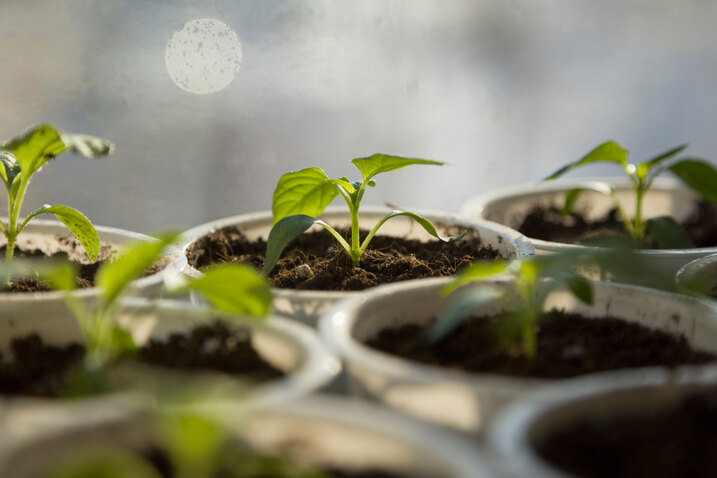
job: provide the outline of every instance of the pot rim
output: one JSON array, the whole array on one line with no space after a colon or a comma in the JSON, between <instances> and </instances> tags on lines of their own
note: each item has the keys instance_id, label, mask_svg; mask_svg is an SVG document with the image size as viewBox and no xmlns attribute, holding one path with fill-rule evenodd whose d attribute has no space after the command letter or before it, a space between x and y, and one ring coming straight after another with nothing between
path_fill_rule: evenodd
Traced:
<instances>
[{"instance_id":1,"label":"pot rim","mask_svg":"<svg viewBox=\"0 0 717 478\"><path fill-rule=\"evenodd\" d=\"M179 273L182 265L179 247L169 246L163 256L167 261L166 265L159 271L148 276L137 279L132 283L136 290L144 289L163 284L166 277ZM65 293L61 291L43 291L41 292L15 293L9 292L0 292L0 304L18 304L30 302L43 302L62 301ZM122 236L131 241L152 241L156 239L148 235L123 229L105 226L95 226L94 226L100 236L104 234ZM34 227L57 228L59 233L66 232L69 236L73 236L60 221L41 219L30 222L25 230L32 233ZM98 287L79 289L72 292L73 296L82 299L89 299L97 296L101 293Z\"/></svg>"},{"instance_id":2,"label":"pot rim","mask_svg":"<svg viewBox=\"0 0 717 478\"><path fill-rule=\"evenodd\" d=\"M516 199L524 196L545 193L553 193L564 192L569 189L599 183L609 183L618 189L632 189L630 179L622 177L600 177L596 178L562 178L545 182L525 183L492 190L469 199L460 209L460 216L484 219L485 209L494 202L500 200ZM694 256L698 257L717 252L717 246L685 249L640 249L636 252L649 256L674 257ZM569 250L578 251L603 250L608 248L597 246L590 246L550 241L528 237L529 241L533 243L536 249L545 251L556 252ZM691 192L675 179L667 177L662 178L657 177L650 190L663 191L681 190Z\"/></svg>"},{"instance_id":3,"label":"pot rim","mask_svg":"<svg viewBox=\"0 0 717 478\"><path fill-rule=\"evenodd\" d=\"M634 389L646 389L668 385L688 385L713 384L717 383L717 366L695 367L687 366L670 371L656 368L645 369L638 374L627 371L617 372L609 376L579 378L541 389L520 400L511 403L488 428L487 445L497 453L499 457L509 457L507 468L521 476L531 476L537 478L575 478L542 459L530 444L529 434L535 421L545 414L569 404L575 404L588 398Z\"/></svg>"},{"instance_id":4,"label":"pot rim","mask_svg":"<svg viewBox=\"0 0 717 478\"><path fill-rule=\"evenodd\" d=\"M690 280L698 274L709 269L714 269L717 265L717 253L715 253L690 261L679 269L675 276L675 281L677 289L683 293L695 296L701 299L706 299L710 301L714 301L714 298L694 290L689 285Z\"/></svg>"},{"instance_id":5,"label":"pot rim","mask_svg":"<svg viewBox=\"0 0 717 478\"><path fill-rule=\"evenodd\" d=\"M202 273L189 264L186 255L188 250L198 239L221 228L249 222L262 222L271 223L273 216L271 211L266 210L252 213L236 215L215 220L199 225L188 230L182 235L178 247L180 251L179 266L182 273L191 277L197 277ZM428 218L433 222L440 222L461 225L480 231L489 230L508 239L516 251L516 258L534 255L534 246L520 233L503 225L486 220L477 221L468 219L459 215L435 210L422 209L414 212ZM303 290L273 288L274 294L279 297L293 297L298 294L308 299L325 300L336 300L352 296L366 291L337 291ZM392 209L386 207L366 205L361 208L360 215L384 215ZM334 217L349 214L345 207L337 206L330 206L320 215Z\"/></svg>"},{"instance_id":6,"label":"pot rim","mask_svg":"<svg viewBox=\"0 0 717 478\"><path fill-rule=\"evenodd\" d=\"M334 306L320 318L318 329L324 340L348 365L355 363L364 368L380 374L416 383L459 383L477 389L484 389L488 390L498 388L506 392L517 394L533 391L538 387L585 378L607 376L624 372L620 370L596 372L572 378L553 379L509 376L492 373L472 373L463 371L449 370L437 366L423 364L378 351L353 338L351 331L357 319L356 312L363 304L374 299L399 294L404 290L420 287L430 290L450 282L450 278L430 278L415 281L411 283L400 283L382 286L365 294L345 300ZM589 281L597 288L627 290L631 289L681 302L694 307L701 307L695 301L676 294L650 288L620 283ZM651 370L661 370L660 366L630 368L625 372L639 375ZM496 283L507 283L508 279L495 279Z\"/></svg>"}]
</instances>

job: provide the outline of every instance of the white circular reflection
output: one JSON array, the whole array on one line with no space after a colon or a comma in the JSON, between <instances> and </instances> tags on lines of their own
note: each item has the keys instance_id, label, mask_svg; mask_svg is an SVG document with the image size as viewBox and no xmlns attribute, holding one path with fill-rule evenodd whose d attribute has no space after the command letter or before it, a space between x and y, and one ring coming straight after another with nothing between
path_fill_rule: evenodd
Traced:
<instances>
[{"instance_id":1,"label":"white circular reflection","mask_svg":"<svg viewBox=\"0 0 717 478\"><path fill-rule=\"evenodd\" d=\"M177 86L191 93L200 94L207 94L222 90L232 82L241 65L242 55L241 44L235 32L223 22L213 19L196 19L187 22L181 30L173 34L167 45L165 55L166 67L170 76Z\"/></svg>"}]
</instances>

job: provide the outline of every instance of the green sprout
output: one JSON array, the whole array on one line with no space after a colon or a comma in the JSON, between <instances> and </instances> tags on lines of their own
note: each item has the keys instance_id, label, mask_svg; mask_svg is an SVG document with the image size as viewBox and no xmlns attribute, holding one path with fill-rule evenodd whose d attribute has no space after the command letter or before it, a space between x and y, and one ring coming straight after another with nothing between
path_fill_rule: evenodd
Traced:
<instances>
[{"instance_id":1,"label":"green sprout","mask_svg":"<svg viewBox=\"0 0 717 478\"><path fill-rule=\"evenodd\" d=\"M415 213L397 210L393 210L376 223L361 243L359 235L359 211L366 187L375 187L374 177L379 174L400 169L410 165L443 165L443 162L421 159L407 158L382 154L375 154L369 157L353 159L351 162L358 168L362 177L361 181L350 182L346 177L331 180L321 168L313 167L282 175L273 194L273 225L268 238L265 263L262 273L267 276L273 269L287 244L315 224L321 225L332 234L350 256L354 267L359 265L363 253L381 226L388 220L397 216L407 216L422 226L431 236L446 242L458 239L442 237L431 222ZM332 226L317 218L339 194L343 198L349 209L351 220L351 243L347 242Z\"/></svg>"},{"instance_id":2,"label":"green sprout","mask_svg":"<svg viewBox=\"0 0 717 478\"><path fill-rule=\"evenodd\" d=\"M613 201L626 232L638 247L643 247L647 232L663 248L686 248L695 247L687 232L671 216L660 216L647 219L643 219L643 204L645 195L656 177L667 170L673 173L691 189L710 202L717 202L717 170L705 161L687 157L676 161L669 161L685 149L687 145L678 146L651 159L638 164L629 163L627 150L612 139L598 146L581 159L565 166L544 179L551 180L559 177L569 171L582 166L598 162L611 162L620 165L630 181L635 195L635 211L634 218L630 218L610 184L599 182L570 190L566 193L564 206L560 213L564 215L570 213L579 195L586 190L594 190L608 197Z\"/></svg>"},{"instance_id":3,"label":"green sprout","mask_svg":"<svg viewBox=\"0 0 717 478\"><path fill-rule=\"evenodd\" d=\"M135 356L138 348L131 334L116 318L121 307L120 299L131 292L131 283L160 258L164 250L176 241L178 235L174 233L157 234L156 240L135 242L127 245L117 259L103 263L98 270L95 283L100 290L99 300L95 303L87 303L73 293L77 286L75 280L77 264L67 261L25 261L17 260L0 266L0 275L4 275L6 280L31 273L39 274L54 289L63 291L65 300L76 320L84 340L86 352L83 370L78 374L82 380L93 379L88 383L81 383L78 393L85 393L89 390L105 390L106 366L117 359ZM231 318L262 320L271 311L272 303L271 289L268 281L249 266L240 264L223 264L208 269L199 277L182 280L170 288L169 294L181 294L193 290L204 296L215 310Z\"/></svg>"},{"instance_id":4,"label":"green sprout","mask_svg":"<svg viewBox=\"0 0 717 478\"><path fill-rule=\"evenodd\" d=\"M7 224L0 223L0 229L7 239L6 261L12 261L16 239L31 219L41 214L54 214L78 240L90 259L94 262L100 250L100 239L91 222L80 212L68 206L62 205L45 205L33 211L19 224L21 208L31 177L41 169L43 165L64 151L71 151L88 158L94 158L111 154L114 148L110 142L96 137L76 134L62 134L53 126L42 124L31 128L19 135L12 138L0 145L0 176L6 188L8 196L8 217Z\"/></svg>"},{"instance_id":5,"label":"green sprout","mask_svg":"<svg viewBox=\"0 0 717 478\"><path fill-rule=\"evenodd\" d=\"M533 359L537 353L537 331L545 300L552 291L561 287L567 287L577 298L586 303L593 303L593 288L588 280L571 270L583 256L572 253L562 253L529 257L519 261L508 262L501 260L474 263L469 266L453 281L442 290L442 294L447 295L469 284L487 282L484 286L469 289L464 293L456 295L441 312L436 321L428 331L428 339L433 342L441 340L471 315L471 311L499 300L504 302L506 311L504 317L506 341L521 348L526 357ZM492 281L501 279L510 280L511 288Z\"/></svg>"}]
</instances>

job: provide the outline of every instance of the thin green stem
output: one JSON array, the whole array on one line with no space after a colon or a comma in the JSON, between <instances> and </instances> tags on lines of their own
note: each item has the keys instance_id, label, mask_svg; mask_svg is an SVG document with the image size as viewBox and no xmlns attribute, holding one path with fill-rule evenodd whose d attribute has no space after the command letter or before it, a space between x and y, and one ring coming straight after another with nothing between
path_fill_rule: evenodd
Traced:
<instances>
[{"instance_id":1,"label":"thin green stem","mask_svg":"<svg viewBox=\"0 0 717 478\"><path fill-rule=\"evenodd\" d=\"M633 238L639 244L637 245L642 245L644 241L645 230L644 223L642 217L643 202L645 191L641 184L636 187L636 203L634 223Z\"/></svg>"},{"instance_id":2,"label":"thin green stem","mask_svg":"<svg viewBox=\"0 0 717 478\"><path fill-rule=\"evenodd\" d=\"M320 225L324 227L327 231L331 233L350 255L351 253L351 247L341 235L337 231L324 221L320 220L316 220L315 223Z\"/></svg>"},{"instance_id":3,"label":"thin green stem","mask_svg":"<svg viewBox=\"0 0 717 478\"><path fill-rule=\"evenodd\" d=\"M7 240L6 257L6 261L9 262L13 259L15 243L15 240L20 231L17 228L17 223L24 196L29 180L23 176L21 180L20 187L13 201L13 199L9 193L9 202L8 206L9 212L8 227L6 233Z\"/></svg>"},{"instance_id":4,"label":"thin green stem","mask_svg":"<svg viewBox=\"0 0 717 478\"><path fill-rule=\"evenodd\" d=\"M363 250L360 243L359 224L359 211L361 199L366 187L366 181L363 181L356 195L351 210L351 219L352 223L351 228L352 237L350 254L351 256L353 266L355 267L359 265Z\"/></svg>"}]
</instances>

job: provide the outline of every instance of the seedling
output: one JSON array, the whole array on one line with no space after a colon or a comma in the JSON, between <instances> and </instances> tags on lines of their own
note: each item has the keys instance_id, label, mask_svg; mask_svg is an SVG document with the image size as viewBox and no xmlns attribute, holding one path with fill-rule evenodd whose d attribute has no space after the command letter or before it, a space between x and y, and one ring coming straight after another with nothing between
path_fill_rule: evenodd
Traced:
<instances>
[{"instance_id":1,"label":"seedling","mask_svg":"<svg viewBox=\"0 0 717 478\"><path fill-rule=\"evenodd\" d=\"M555 289L566 288L579 300L588 304L593 303L593 285L580 274L587 271L604 270L616 272L625 278L632 274L647 274L658 276L665 272L629 248L615 248L599 252L589 253L574 251L534 256L510 263L501 260L486 262L477 262L470 265L453 281L442 290L443 295L452 295L427 334L427 339L434 342L442 339L481 307L501 301L505 312L501 314L499 335L509 346L519 348L527 358L532 359L537 355L537 332L546 299ZM462 288L473 283L484 283L480 287Z\"/></svg>"},{"instance_id":2,"label":"seedling","mask_svg":"<svg viewBox=\"0 0 717 478\"><path fill-rule=\"evenodd\" d=\"M6 260L12 261L16 239L31 219L41 214L54 214L78 240L90 259L94 262L100 250L100 239L91 222L80 212L68 206L62 205L45 205L32 212L18 225L22 203L31 177L41 169L43 165L61 153L68 150L89 158L95 158L111 154L114 148L110 142L96 137L76 134L63 134L50 125L42 124L31 128L23 133L8 140L0 146L0 176L6 188L8 196L8 219L7 224L0 223L0 229L7 239Z\"/></svg>"},{"instance_id":3,"label":"seedling","mask_svg":"<svg viewBox=\"0 0 717 478\"><path fill-rule=\"evenodd\" d=\"M79 375L84 380L101 380L95 383L81 383L80 393L86 393L88 387L103 390L106 365L117 358L133 356L138 348L131 335L117 320L118 300L130 291L130 284L155 262L166 248L176 240L178 234L169 233L159 235L156 241L138 242L127 246L124 251L116 260L103 263L98 270L95 282L101 293L98 303L89 305L72 293L76 286L76 264L66 261L37 263L33 261L14 261L0 268L0 272L8 278L24 274L30 271L40 274L55 289L65 291L65 301L75 317L84 340L86 349L84 369ZM172 287L169 293L184 293L190 290L198 291L212 304L215 310L229 317L234 316L262 320L271 311L271 291L269 283L249 266L238 264L224 264L204 271L201 277L188 279Z\"/></svg>"},{"instance_id":4,"label":"seedling","mask_svg":"<svg viewBox=\"0 0 717 478\"><path fill-rule=\"evenodd\" d=\"M353 266L358 266L363 253L381 226L389 219L399 216L407 216L422 226L431 236L446 242L457 239L440 236L431 222L415 213L398 210L391 211L372 228L361 243L359 236L359 211L366 187L375 187L374 177L379 174L400 169L410 165L442 165L446 163L431 160L408 158L379 154L375 154L369 157L353 159L351 162L358 168L363 179L351 183L346 177L331 180L321 168L313 167L282 175L273 194L273 226L268 237L265 263L262 273L266 276L272 271L282 252L289 242L304 232L314 224L319 224L332 234L350 256ZM351 243L347 242L332 226L317 218L339 194L343 198L349 209L351 220Z\"/></svg>"},{"instance_id":5,"label":"seedling","mask_svg":"<svg viewBox=\"0 0 717 478\"><path fill-rule=\"evenodd\" d=\"M630 180L635 196L635 211L634 218L630 218L622 204L617 197L613 188L607 183L599 182L569 190L566 194L564 206L560 213L564 215L570 213L578 197L584 190L594 190L610 198L613 202L623 224L625 231L638 247L643 247L647 232L663 248L687 248L694 247L692 240L684 229L670 216L655 217L645 220L643 216L643 201L646 194L655 178L667 170L671 171L690 188L710 202L717 202L717 170L705 161L692 158L685 158L675 161L670 161L688 146L681 145L637 165L629 162L627 150L613 140L601 144L581 159L565 166L549 176L544 180L552 180L576 168L598 162L611 162L620 165Z\"/></svg>"}]
</instances>

